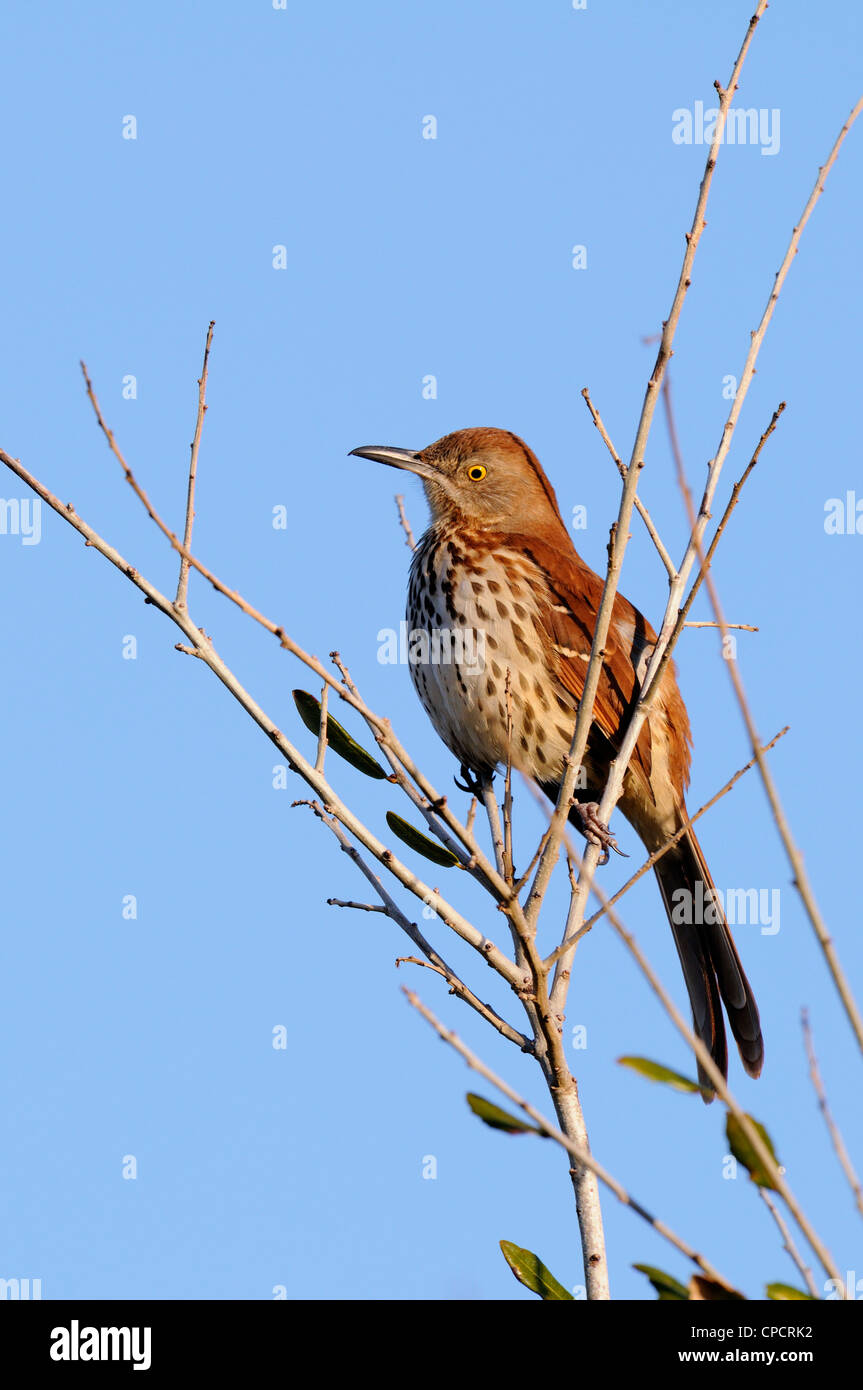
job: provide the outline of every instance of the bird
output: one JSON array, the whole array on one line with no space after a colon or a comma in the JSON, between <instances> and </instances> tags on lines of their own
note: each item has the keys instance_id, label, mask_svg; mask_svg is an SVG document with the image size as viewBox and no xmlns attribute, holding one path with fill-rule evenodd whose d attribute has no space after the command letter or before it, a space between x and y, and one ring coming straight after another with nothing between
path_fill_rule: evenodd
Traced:
<instances>
[{"instance_id":1,"label":"bird","mask_svg":"<svg viewBox=\"0 0 863 1390\"><path fill-rule=\"evenodd\" d=\"M474 633L476 650L466 660L467 643L451 643L452 659L410 661L412 681L434 727L475 787L509 761L556 803L570 748L604 583L577 552L561 514L554 491L537 457L519 436L499 428L457 429L418 451L386 446L361 446L350 453L419 476L431 513L429 526L413 550L406 613L409 634ZM690 723L673 662L669 662L625 775L619 808L651 855L685 826L685 834L653 865L692 1007L693 1027L725 1079L729 1071L723 1006L746 1072L753 1078L761 1073L764 1051L758 1008L686 808L692 745ZM589 842L600 845L603 863L618 843L596 814L609 769L619 747L658 637L648 621L622 594L616 593L581 777L569 818ZM714 1089L699 1061L698 1072L703 1100L712 1101Z\"/></svg>"}]
</instances>

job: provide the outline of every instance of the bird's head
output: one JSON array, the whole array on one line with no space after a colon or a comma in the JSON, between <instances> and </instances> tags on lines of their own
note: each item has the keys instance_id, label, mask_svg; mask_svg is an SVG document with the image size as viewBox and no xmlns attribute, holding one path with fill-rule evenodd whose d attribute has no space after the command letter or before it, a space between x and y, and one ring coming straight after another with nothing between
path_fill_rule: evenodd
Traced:
<instances>
[{"instance_id":1,"label":"bird's head","mask_svg":"<svg viewBox=\"0 0 863 1390\"><path fill-rule=\"evenodd\" d=\"M510 432L493 428L471 428L448 434L420 451L382 446L363 446L350 453L411 472L421 477L434 523L449 522L493 529L512 528L562 522L553 489L534 454L520 438Z\"/></svg>"}]
</instances>

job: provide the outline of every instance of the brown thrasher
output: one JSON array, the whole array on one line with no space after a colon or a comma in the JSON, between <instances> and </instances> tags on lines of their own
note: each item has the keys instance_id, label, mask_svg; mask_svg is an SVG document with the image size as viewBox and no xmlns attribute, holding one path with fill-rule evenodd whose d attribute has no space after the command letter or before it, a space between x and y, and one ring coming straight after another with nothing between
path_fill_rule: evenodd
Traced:
<instances>
[{"instance_id":1,"label":"brown thrasher","mask_svg":"<svg viewBox=\"0 0 863 1390\"><path fill-rule=\"evenodd\" d=\"M604 583L576 553L545 472L531 450L514 434L491 427L452 432L419 452L389 447L361 447L351 452L413 473L422 478L432 522L416 548L411 570L406 617L410 634L474 630L483 661L424 660L410 665L414 685L436 730L467 772L482 780L509 759L556 801L573 732ZM757 1007L694 831L689 825L685 836L655 864L655 871L683 970L696 1030L724 1077L727 1073L727 1051L721 997L746 1071L757 1078L763 1063L763 1044ZM689 780L691 734L687 712L670 662L626 773L620 807L649 852L657 850L688 821L684 799ZM597 819L598 802L657 637L649 623L621 594L616 595L584 765L585 788L569 816L590 842L617 848L609 830ZM509 737L505 693L507 670L511 688ZM710 1083L699 1067L702 1085Z\"/></svg>"}]
</instances>

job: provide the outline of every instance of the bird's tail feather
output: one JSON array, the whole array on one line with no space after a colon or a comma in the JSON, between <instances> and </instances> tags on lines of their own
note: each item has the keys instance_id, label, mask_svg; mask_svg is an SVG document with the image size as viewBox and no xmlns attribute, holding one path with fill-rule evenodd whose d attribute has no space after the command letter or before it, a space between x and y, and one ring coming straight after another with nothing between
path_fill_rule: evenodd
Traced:
<instances>
[{"instance_id":1,"label":"bird's tail feather","mask_svg":"<svg viewBox=\"0 0 863 1390\"><path fill-rule=\"evenodd\" d=\"M747 1074L757 1078L763 1065L764 1049L757 1006L694 831L690 828L684 838L658 861L654 867L679 956L692 1008L694 1031L704 1043L724 1078L727 1074L727 1051L725 1030L720 1000L724 1006ZM699 1082L709 1089L710 1082L699 1063ZM712 1094L705 1094L705 1101L713 1099Z\"/></svg>"}]
</instances>

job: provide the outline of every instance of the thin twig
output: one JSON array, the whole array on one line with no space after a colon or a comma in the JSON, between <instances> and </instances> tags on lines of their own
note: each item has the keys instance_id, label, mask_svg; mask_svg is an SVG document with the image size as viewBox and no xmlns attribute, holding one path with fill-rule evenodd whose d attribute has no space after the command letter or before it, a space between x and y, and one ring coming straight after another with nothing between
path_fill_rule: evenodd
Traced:
<instances>
[{"instance_id":1,"label":"thin twig","mask_svg":"<svg viewBox=\"0 0 863 1390\"><path fill-rule=\"evenodd\" d=\"M315 764L316 771L323 772L326 752L328 744L327 738L328 726L328 703L329 687L325 682L321 692L320 707L321 711L320 716L319 734Z\"/></svg>"},{"instance_id":2,"label":"thin twig","mask_svg":"<svg viewBox=\"0 0 863 1390\"><path fill-rule=\"evenodd\" d=\"M413 956L405 956L401 957L397 957L395 963L397 967L405 963L411 963L421 967L425 968L446 978L446 972L432 962Z\"/></svg>"},{"instance_id":3,"label":"thin twig","mask_svg":"<svg viewBox=\"0 0 863 1390\"><path fill-rule=\"evenodd\" d=\"M687 621L682 626L690 628L715 628L719 626L718 622L705 620L706 621ZM730 629L742 630L752 632L758 632L760 629L756 626L739 623L727 623L726 627Z\"/></svg>"},{"instance_id":4,"label":"thin twig","mask_svg":"<svg viewBox=\"0 0 863 1390\"><path fill-rule=\"evenodd\" d=\"M750 460L742 475L735 483L722 517L715 531L703 561L679 612L668 651L664 656L657 669L653 684L658 685L677 639L686 623L687 616L698 593L705 576L711 565L720 539L739 500L743 487L758 461L762 449L776 428L780 417L786 408L786 402L781 402L773 414L770 422L762 434ZM645 698L651 690L645 689Z\"/></svg>"},{"instance_id":5,"label":"thin twig","mask_svg":"<svg viewBox=\"0 0 863 1390\"><path fill-rule=\"evenodd\" d=\"M828 1103L815 1052L812 1032L807 1009L803 1008L801 1012L801 1020L811 1078L821 1112L829 1133L834 1150L851 1189L858 1211L863 1215L863 1190L839 1129L833 1117Z\"/></svg>"},{"instance_id":6,"label":"thin twig","mask_svg":"<svg viewBox=\"0 0 863 1390\"><path fill-rule=\"evenodd\" d=\"M396 494L395 497L400 523L405 534L407 547L413 552L416 548L416 544L410 523L406 515L404 494Z\"/></svg>"},{"instance_id":7,"label":"thin twig","mask_svg":"<svg viewBox=\"0 0 863 1390\"><path fill-rule=\"evenodd\" d=\"M642 519L666 570L670 577L674 578L676 572L674 564L662 541L649 513L638 494L635 495L635 507ZM620 458L608 434L598 411L592 401L587 386L581 392L594 423L613 460L622 479L626 478L627 468Z\"/></svg>"},{"instance_id":8,"label":"thin twig","mask_svg":"<svg viewBox=\"0 0 863 1390\"><path fill-rule=\"evenodd\" d=\"M512 887L514 879L512 824L513 803L512 796L512 745L513 711L511 676L511 668L507 667L505 681L506 734L507 744L507 752L504 782L503 817L504 839L504 876L508 884Z\"/></svg>"},{"instance_id":9,"label":"thin twig","mask_svg":"<svg viewBox=\"0 0 863 1390\"><path fill-rule=\"evenodd\" d=\"M214 321L210 321L206 338L201 378L198 381L198 405L195 431L190 450L190 462L188 482L184 542L184 547L187 552L191 550L193 527L195 514L194 507L198 457L205 413L208 408L206 402L206 393L208 370L208 363L214 328ZM183 611L187 606L187 595L190 563L183 555L180 561L180 571L175 604Z\"/></svg>"},{"instance_id":10,"label":"thin twig","mask_svg":"<svg viewBox=\"0 0 863 1390\"><path fill-rule=\"evenodd\" d=\"M810 1268L805 1264L791 1236L786 1223L767 1189L759 1186L758 1191L759 1195L767 1207L777 1226L783 1241L783 1246L800 1273L812 1297L819 1300L821 1296L816 1285Z\"/></svg>"},{"instance_id":11,"label":"thin twig","mask_svg":"<svg viewBox=\"0 0 863 1390\"><path fill-rule=\"evenodd\" d=\"M388 915L386 907L378 904L373 904L361 903L349 900L343 900L333 897L326 899L327 905L336 906L340 908L359 910L363 911Z\"/></svg>"},{"instance_id":12,"label":"thin twig","mask_svg":"<svg viewBox=\"0 0 863 1390\"><path fill-rule=\"evenodd\" d=\"M531 875L547 842L550 833L550 825L542 835L532 858L528 864L524 872L513 885L513 894L518 897ZM530 790L534 791L535 785L527 779L523 777Z\"/></svg>"},{"instance_id":13,"label":"thin twig","mask_svg":"<svg viewBox=\"0 0 863 1390\"><path fill-rule=\"evenodd\" d=\"M506 858L503 832L500 817L500 810L495 793L492 776L483 776L481 783L481 797L487 816L497 871L506 882Z\"/></svg>"}]
</instances>

